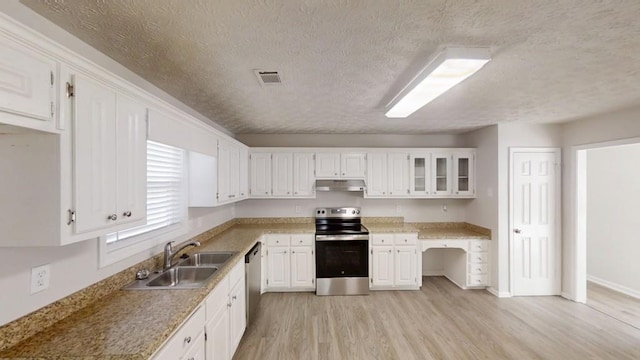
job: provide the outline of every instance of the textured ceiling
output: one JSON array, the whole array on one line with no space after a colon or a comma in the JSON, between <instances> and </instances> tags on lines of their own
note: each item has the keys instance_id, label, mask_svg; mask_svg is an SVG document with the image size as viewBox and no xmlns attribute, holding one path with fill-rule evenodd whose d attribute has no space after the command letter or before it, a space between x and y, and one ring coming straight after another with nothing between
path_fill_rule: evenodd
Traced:
<instances>
[{"instance_id":1,"label":"textured ceiling","mask_svg":"<svg viewBox=\"0 0 640 360\"><path fill-rule=\"evenodd\" d=\"M456 133L500 122L562 122L640 103L640 1L574 0L541 1L515 0L478 1L474 0L351 0L66 0L22 0L23 3L201 113L234 133ZM493 60L478 73L406 119L386 119L383 105L409 81L438 49L446 45L491 46ZM253 69L280 70L285 82L282 86L260 86Z\"/></svg>"}]
</instances>

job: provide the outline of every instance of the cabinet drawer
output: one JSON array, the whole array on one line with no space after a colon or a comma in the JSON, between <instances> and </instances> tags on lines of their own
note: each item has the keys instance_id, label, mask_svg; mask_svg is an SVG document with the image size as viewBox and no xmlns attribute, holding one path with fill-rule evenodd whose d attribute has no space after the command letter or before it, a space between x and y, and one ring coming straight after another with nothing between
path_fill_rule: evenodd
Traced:
<instances>
[{"instance_id":1,"label":"cabinet drawer","mask_svg":"<svg viewBox=\"0 0 640 360\"><path fill-rule=\"evenodd\" d=\"M229 275L229 288L233 288L240 280L244 278L245 274L245 264L243 260L240 260L233 268L230 272Z\"/></svg>"},{"instance_id":2,"label":"cabinet drawer","mask_svg":"<svg viewBox=\"0 0 640 360\"><path fill-rule=\"evenodd\" d=\"M205 360L205 338L204 333L201 333L199 337L195 341L192 346L189 352L185 356L180 359L185 360Z\"/></svg>"},{"instance_id":3,"label":"cabinet drawer","mask_svg":"<svg viewBox=\"0 0 640 360\"><path fill-rule=\"evenodd\" d=\"M469 262L472 263L487 263L488 261L488 253L471 253L471 252L468 254L469 258Z\"/></svg>"},{"instance_id":4,"label":"cabinet drawer","mask_svg":"<svg viewBox=\"0 0 640 360\"><path fill-rule=\"evenodd\" d=\"M208 296L205 301L206 305L206 318L208 322L217 312L219 308L226 306L228 301L229 287L229 280L226 276L215 288Z\"/></svg>"},{"instance_id":5,"label":"cabinet drawer","mask_svg":"<svg viewBox=\"0 0 640 360\"><path fill-rule=\"evenodd\" d=\"M373 234L371 237L373 246L374 245L393 245L394 239L394 238L393 234Z\"/></svg>"},{"instance_id":6,"label":"cabinet drawer","mask_svg":"<svg viewBox=\"0 0 640 360\"><path fill-rule=\"evenodd\" d=\"M269 234L267 238L267 245L270 246L289 246L290 240L290 235L284 234Z\"/></svg>"},{"instance_id":7,"label":"cabinet drawer","mask_svg":"<svg viewBox=\"0 0 640 360\"><path fill-rule=\"evenodd\" d=\"M487 274L488 272L488 264L481 263L478 263L474 264L469 264L469 269L468 267L469 274L473 274L477 275L482 274Z\"/></svg>"},{"instance_id":8,"label":"cabinet drawer","mask_svg":"<svg viewBox=\"0 0 640 360\"><path fill-rule=\"evenodd\" d=\"M294 246L309 246L313 245L314 238L314 234L298 234L294 235L291 235L291 245Z\"/></svg>"},{"instance_id":9,"label":"cabinet drawer","mask_svg":"<svg viewBox=\"0 0 640 360\"><path fill-rule=\"evenodd\" d=\"M395 234L394 238L396 246L397 245L413 245L417 244L417 234L413 233L408 233L410 234Z\"/></svg>"},{"instance_id":10,"label":"cabinet drawer","mask_svg":"<svg viewBox=\"0 0 640 360\"><path fill-rule=\"evenodd\" d=\"M470 241L469 251L474 252L487 252L489 249L489 242L487 241Z\"/></svg>"},{"instance_id":11,"label":"cabinet drawer","mask_svg":"<svg viewBox=\"0 0 640 360\"><path fill-rule=\"evenodd\" d=\"M203 332L205 324L205 309L201 305L195 312L174 334L167 342L163 348L158 352L154 358L158 360L181 359L185 353L189 351L198 338Z\"/></svg>"},{"instance_id":12,"label":"cabinet drawer","mask_svg":"<svg viewBox=\"0 0 640 360\"><path fill-rule=\"evenodd\" d=\"M469 275L468 278L468 286L487 286L488 284L488 275Z\"/></svg>"}]
</instances>

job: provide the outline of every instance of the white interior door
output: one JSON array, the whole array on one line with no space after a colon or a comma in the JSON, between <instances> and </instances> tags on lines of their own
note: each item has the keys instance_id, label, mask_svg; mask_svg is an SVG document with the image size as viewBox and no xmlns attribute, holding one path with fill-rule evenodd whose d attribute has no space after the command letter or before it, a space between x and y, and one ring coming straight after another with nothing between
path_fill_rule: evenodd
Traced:
<instances>
[{"instance_id":1,"label":"white interior door","mask_svg":"<svg viewBox=\"0 0 640 360\"><path fill-rule=\"evenodd\" d=\"M560 149L512 149L510 189L511 207L511 274L513 295L560 295L560 246L558 217L560 200Z\"/></svg>"}]
</instances>

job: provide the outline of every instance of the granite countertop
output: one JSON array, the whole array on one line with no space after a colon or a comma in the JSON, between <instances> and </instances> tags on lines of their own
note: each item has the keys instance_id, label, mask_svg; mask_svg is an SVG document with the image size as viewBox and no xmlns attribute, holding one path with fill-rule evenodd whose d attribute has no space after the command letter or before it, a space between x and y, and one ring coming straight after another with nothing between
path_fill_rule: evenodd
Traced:
<instances>
[{"instance_id":1,"label":"granite countertop","mask_svg":"<svg viewBox=\"0 0 640 360\"><path fill-rule=\"evenodd\" d=\"M264 233L315 233L314 224L258 224L256 225L235 225L222 233L206 241L202 246L191 249L189 253L205 251L234 251L238 252L203 289L156 290L120 290L76 312L52 326L5 351L0 353L0 359L10 358L31 359L107 359L112 360L149 359L172 333L194 310L229 272L238 261L244 261L244 256L255 244Z\"/></svg>"},{"instance_id":2,"label":"granite countertop","mask_svg":"<svg viewBox=\"0 0 640 360\"><path fill-rule=\"evenodd\" d=\"M195 237L203 243L200 247L188 249L187 253L207 251L234 251L238 252L203 289L161 290L118 290L79 310L35 335L0 353L0 359L118 359L127 360L147 359L154 354L180 324L187 318L206 297L255 244L263 234L276 233L315 233L314 223L275 223L262 222L250 224L237 223L214 236ZM467 238L489 239L490 235L482 233L489 230L464 223L412 223L373 221L364 225L373 233L394 232L418 232L420 239L443 238Z\"/></svg>"},{"instance_id":3,"label":"granite countertop","mask_svg":"<svg viewBox=\"0 0 640 360\"><path fill-rule=\"evenodd\" d=\"M396 223L398 222L385 223L379 222L369 223L365 221L364 225L369 229L370 233L418 233L418 239L425 240L448 239L469 239L490 240L490 230L481 227L466 223Z\"/></svg>"}]
</instances>

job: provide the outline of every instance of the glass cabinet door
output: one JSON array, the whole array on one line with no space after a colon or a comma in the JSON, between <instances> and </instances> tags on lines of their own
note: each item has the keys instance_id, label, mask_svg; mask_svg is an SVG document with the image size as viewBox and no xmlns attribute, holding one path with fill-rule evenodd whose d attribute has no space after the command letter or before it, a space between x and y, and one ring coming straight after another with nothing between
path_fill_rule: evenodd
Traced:
<instances>
[{"instance_id":1,"label":"glass cabinet door","mask_svg":"<svg viewBox=\"0 0 640 360\"><path fill-rule=\"evenodd\" d=\"M430 177L431 169L431 159L429 154L412 154L410 157L410 194L418 196L430 195L431 191L431 181Z\"/></svg>"},{"instance_id":2,"label":"glass cabinet door","mask_svg":"<svg viewBox=\"0 0 640 360\"><path fill-rule=\"evenodd\" d=\"M474 157L472 153L457 153L453 155L454 165L454 185L453 194L456 195L470 196L474 195L474 189L473 187L474 181L473 177L474 171L473 165L474 161Z\"/></svg>"},{"instance_id":3,"label":"glass cabinet door","mask_svg":"<svg viewBox=\"0 0 640 360\"><path fill-rule=\"evenodd\" d=\"M433 190L433 194L438 195L447 195L451 194L451 164L452 156L449 154L432 154L432 168Z\"/></svg>"}]
</instances>

